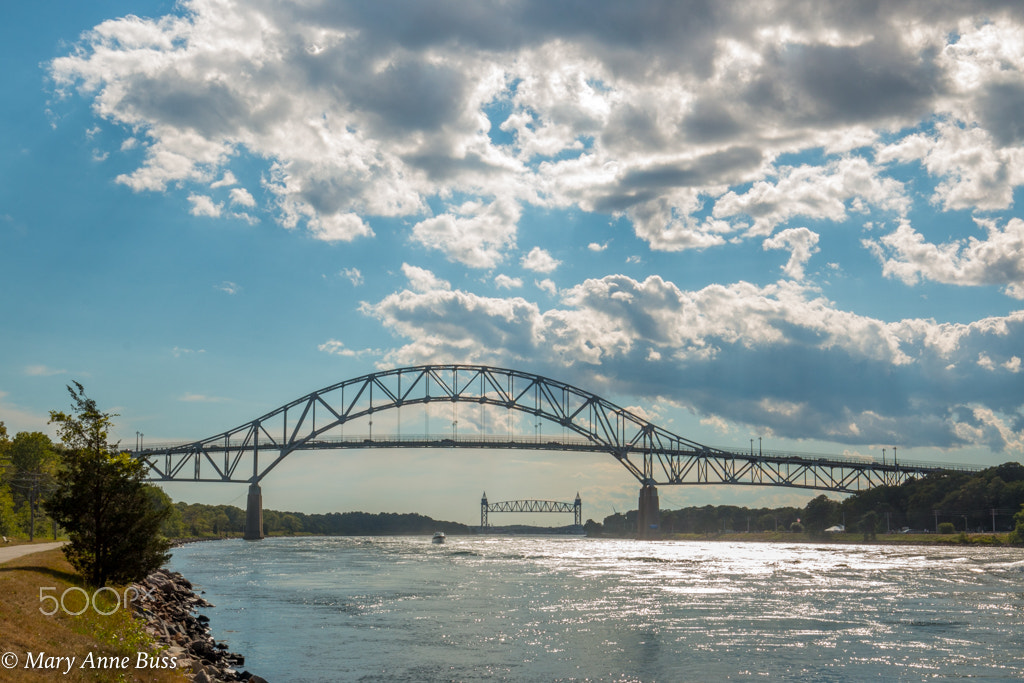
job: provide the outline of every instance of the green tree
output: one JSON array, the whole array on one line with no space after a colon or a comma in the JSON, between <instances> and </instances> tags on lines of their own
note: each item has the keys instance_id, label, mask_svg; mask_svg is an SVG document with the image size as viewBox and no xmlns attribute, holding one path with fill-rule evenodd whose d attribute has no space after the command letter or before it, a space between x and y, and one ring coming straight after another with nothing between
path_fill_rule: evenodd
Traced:
<instances>
[{"instance_id":1,"label":"green tree","mask_svg":"<svg viewBox=\"0 0 1024 683\"><path fill-rule=\"evenodd\" d=\"M1015 526L1014 530L1010 533L1009 541L1014 544L1024 544L1024 505L1022 505L1020 509L1014 516L1013 521Z\"/></svg>"},{"instance_id":2,"label":"green tree","mask_svg":"<svg viewBox=\"0 0 1024 683\"><path fill-rule=\"evenodd\" d=\"M823 533L824 529L836 523L840 512L840 504L831 500L822 494L808 502L804 510L803 523L808 533L817 534Z\"/></svg>"},{"instance_id":3,"label":"green tree","mask_svg":"<svg viewBox=\"0 0 1024 683\"><path fill-rule=\"evenodd\" d=\"M41 432L19 432L10 443L7 449L9 461L12 469L7 478L10 485L15 511L21 521L21 528L28 531L29 539L33 540L37 527L46 528L50 523L39 514L39 505L44 495L54 487L59 458L49 437Z\"/></svg>"},{"instance_id":4,"label":"green tree","mask_svg":"<svg viewBox=\"0 0 1024 683\"><path fill-rule=\"evenodd\" d=\"M7 479L7 474L9 462L9 448L10 442L7 435L7 430L4 422L0 420L0 535L4 536L11 535L15 532L15 516L13 499Z\"/></svg>"},{"instance_id":5,"label":"green tree","mask_svg":"<svg viewBox=\"0 0 1024 683\"><path fill-rule=\"evenodd\" d=\"M154 485L147 485L146 489L154 508L158 510L167 510L166 516L162 524L160 533L164 536L170 539L179 538L184 535L184 527L180 510L175 505L167 493L160 488Z\"/></svg>"},{"instance_id":6,"label":"green tree","mask_svg":"<svg viewBox=\"0 0 1024 683\"><path fill-rule=\"evenodd\" d=\"M64 447L58 488L45 503L46 510L69 534L70 542L63 550L69 561L94 587L140 580L167 561L169 542L158 532L170 509L158 509L143 480L147 471L143 463L115 450L107 441L113 415L100 411L95 401L86 397L82 384L75 382L75 387L68 387L73 407L71 414L51 410L50 423L55 424Z\"/></svg>"},{"instance_id":7,"label":"green tree","mask_svg":"<svg viewBox=\"0 0 1024 683\"><path fill-rule=\"evenodd\" d=\"M873 510L868 510L860 519L858 525L865 541L875 541L878 528L880 522L878 514Z\"/></svg>"}]
</instances>

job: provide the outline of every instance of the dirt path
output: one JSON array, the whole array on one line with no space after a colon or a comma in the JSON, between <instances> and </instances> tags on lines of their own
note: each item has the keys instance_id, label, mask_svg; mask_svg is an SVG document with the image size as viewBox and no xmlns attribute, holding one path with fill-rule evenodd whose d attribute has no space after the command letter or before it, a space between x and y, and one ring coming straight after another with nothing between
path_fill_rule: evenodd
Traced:
<instances>
[{"instance_id":1,"label":"dirt path","mask_svg":"<svg viewBox=\"0 0 1024 683\"><path fill-rule=\"evenodd\" d=\"M46 551L63 546L66 542L61 541L56 542L37 544L27 544L5 547L0 545L0 565L21 556L32 553Z\"/></svg>"}]
</instances>

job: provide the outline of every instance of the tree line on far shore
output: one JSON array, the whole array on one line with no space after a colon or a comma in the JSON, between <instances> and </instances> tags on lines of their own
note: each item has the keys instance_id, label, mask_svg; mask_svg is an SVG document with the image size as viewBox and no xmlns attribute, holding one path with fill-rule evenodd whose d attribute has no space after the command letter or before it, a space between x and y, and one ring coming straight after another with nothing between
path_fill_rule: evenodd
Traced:
<instances>
[{"instance_id":1,"label":"tree line on far shore","mask_svg":"<svg viewBox=\"0 0 1024 683\"><path fill-rule=\"evenodd\" d=\"M661 533L701 534L705 535L736 532L797 531L818 534L840 524L851 532L863 533L869 537L879 533L906 531L929 532L1015 532L1012 542L1024 544L1024 465L1012 461L977 472L942 471L895 486L884 486L861 491L839 502L821 494L802 507L791 507L751 509L735 506L705 506L661 511ZM636 532L636 510L607 516L601 524L588 520L586 528L589 535L628 535Z\"/></svg>"},{"instance_id":2,"label":"tree line on far shore","mask_svg":"<svg viewBox=\"0 0 1024 683\"><path fill-rule=\"evenodd\" d=\"M459 523L435 520L427 516L413 513L377 513L355 512L312 514L263 509L263 530L265 535L366 535L425 534L442 531L448 534L466 534L471 532L470 527ZM183 502L171 503L169 498L165 498L166 504L171 506L171 511L164 523L163 533L170 538L199 538L243 535L246 511L230 505L191 504Z\"/></svg>"}]
</instances>

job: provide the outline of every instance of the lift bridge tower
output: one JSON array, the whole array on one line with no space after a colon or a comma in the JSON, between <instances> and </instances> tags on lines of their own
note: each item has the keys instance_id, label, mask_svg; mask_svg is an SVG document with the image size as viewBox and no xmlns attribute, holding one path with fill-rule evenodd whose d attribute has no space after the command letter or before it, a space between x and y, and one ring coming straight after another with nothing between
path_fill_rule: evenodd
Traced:
<instances>
[{"instance_id":1,"label":"lift bridge tower","mask_svg":"<svg viewBox=\"0 0 1024 683\"><path fill-rule=\"evenodd\" d=\"M542 500L518 500L498 502L489 505L485 491L481 500L481 529L489 527L488 514L494 512L519 512L523 513L538 512L561 513L573 513L575 526L582 527L582 505L579 492L573 503Z\"/></svg>"}]
</instances>

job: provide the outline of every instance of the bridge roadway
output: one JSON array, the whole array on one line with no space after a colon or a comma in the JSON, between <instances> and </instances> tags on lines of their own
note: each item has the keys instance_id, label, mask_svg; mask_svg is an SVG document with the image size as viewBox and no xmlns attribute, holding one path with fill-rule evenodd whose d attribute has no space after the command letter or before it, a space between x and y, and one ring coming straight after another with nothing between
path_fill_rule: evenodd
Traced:
<instances>
[{"instance_id":1,"label":"bridge roadway","mask_svg":"<svg viewBox=\"0 0 1024 683\"><path fill-rule=\"evenodd\" d=\"M579 452L612 454L640 484L640 534L658 525L657 486L720 484L789 487L851 493L882 485L895 485L942 470L977 471L978 467L907 462L880 463L871 459L812 454L740 451L710 447L672 433L595 394L543 376L517 370L478 365L426 365L380 371L334 384L292 401L252 421L202 441L145 448L133 453L150 467L150 481L249 482L248 510L247 537L262 538L261 480L292 452L303 450L433 448L508 449ZM459 436L455 414L459 402L524 414L532 421L553 423L564 436ZM371 435L374 415L385 410L400 410L404 407L433 403L452 405L452 437ZM351 422L369 419L371 434L352 437L337 434Z\"/></svg>"},{"instance_id":2,"label":"bridge roadway","mask_svg":"<svg viewBox=\"0 0 1024 683\"><path fill-rule=\"evenodd\" d=\"M969 472L981 471L984 467L962 464L939 464L908 461L882 463L864 458L770 450L757 453L724 450L720 448L669 450L647 453L642 446L625 446L614 456L641 482L647 480L654 485L703 485L716 484L782 486L852 493L881 485L899 485L910 479L945 470ZM385 435L371 438L367 434L306 440L292 450L341 450L421 448L500 449L594 453L608 453L608 446L581 437L487 436L440 437L427 435ZM181 457L181 451L194 444L183 442L153 445L134 454L150 461L151 481L175 481L249 483L252 477L241 476L237 468L217 466L205 468L209 475L203 476L202 463L213 464L212 454L233 455L246 446L240 443L207 444L203 450L207 457ZM649 457L656 465L646 477L629 456ZM155 459L162 458L166 461L158 466Z\"/></svg>"}]
</instances>

